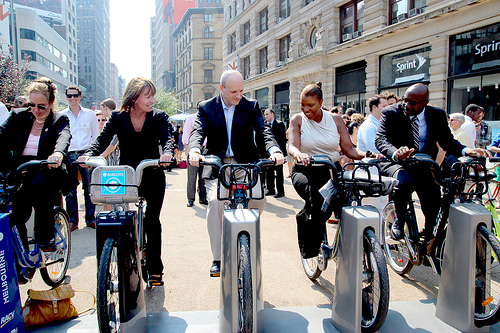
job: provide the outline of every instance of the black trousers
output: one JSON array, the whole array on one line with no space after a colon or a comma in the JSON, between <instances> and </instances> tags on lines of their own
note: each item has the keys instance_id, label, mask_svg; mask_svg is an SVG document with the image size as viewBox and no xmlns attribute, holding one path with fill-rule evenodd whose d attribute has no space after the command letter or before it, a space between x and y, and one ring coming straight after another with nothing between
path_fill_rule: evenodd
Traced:
<instances>
[{"instance_id":1,"label":"black trousers","mask_svg":"<svg viewBox=\"0 0 500 333\"><path fill-rule=\"evenodd\" d=\"M162 231L160 219L160 214L165 193L165 175L163 170L159 168L146 168L143 174L143 178L139 190L139 195L145 198L147 205L144 224L147 240L147 268L150 275L156 275L161 274L163 270L163 266L161 258L161 235Z\"/></svg>"},{"instance_id":2,"label":"black trousers","mask_svg":"<svg viewBox=\"0 0 500 333\"><path fill-rule=\"evenodd\" d=\"M305 202L304 206L300 212L296 215L297 224L298 242L300 251L303 258L310 258L318 255L319 249L324 237L325 229L325 224L331 214L331 210L324 212L321 210L324 200L318 190L332 178L327 167L312 166L305 167L300 165L294 165L292 172L292 183L296 191Z\"/></svg>"},{"instance_id":3,"label":"black trousers","mask_svg":"<svg viewBox=\"0 0 500 333\"><path fill-rule=\"evenodd\" d=\"M283 169L283 165L279 165L277 166L273 166L269 167L266 173L266 186L268 191L273 192L275 191L275 179L276 181L276 192L284 194L284 182Z\"/></svg>"},{"instance_id":4,"label":"black trousers","mask_svg":"<svg viewBox=\"0 0 500 333\"><path fill-rule=\"evenodd\" d=\"M45 244L54 238L54 225L55 221L53 211L55 200L61 189L60 181L62 172L59 168L55 169L50 169L44 166L39 169L30 169L24 176L22 185L15 194L12 201L12 212L11 219L17 226L23 241L27 241L27 230L25 224L31 216L33 206L35 212L34 227L34 238L37 243L41 244Z\"/></svg>"},{"instance_id":5,"label":"black trousers","mask_svg":"<svg viewBox=\"0 0 500 333\"><path fill-rule=\"evenodd\" d=\"M389 163L381 165L383 174L395 178L399 182L393 194L393 198L397 216L405 222L409 222L409 218L406 214L406 210L407 204L411 198L412 194L416 191L419 198L422 211L425 218L425 237L429 238L436 223L437 215L438 217L441 201L441 197L440 186L434 175L429 167L425 165L419 164L412 166L403 166L396 164Z\"/></svg>"}]
</instances>

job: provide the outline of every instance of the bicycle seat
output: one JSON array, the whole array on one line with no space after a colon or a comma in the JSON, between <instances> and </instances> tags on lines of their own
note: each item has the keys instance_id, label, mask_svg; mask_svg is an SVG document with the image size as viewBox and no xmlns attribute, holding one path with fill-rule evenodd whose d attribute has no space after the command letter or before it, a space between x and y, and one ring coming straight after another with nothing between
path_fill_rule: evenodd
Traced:
<instances>
[{"instance_id":1,"label":"bicycle seat","mask_svg":"<svg viewBox=\"0 0 500 333\"><path fill-rule=\"evenodd\" d=\"M381 196L390 194L398 183L396 179L390 177L382 176L378 175L378 168L370 167L368 173L364 166L361 168L356 168L350 171L346 171L342 173L342 179L347 182L353 184L360 190L364 192L366 196Z\"/></svg>"}]
</instances>

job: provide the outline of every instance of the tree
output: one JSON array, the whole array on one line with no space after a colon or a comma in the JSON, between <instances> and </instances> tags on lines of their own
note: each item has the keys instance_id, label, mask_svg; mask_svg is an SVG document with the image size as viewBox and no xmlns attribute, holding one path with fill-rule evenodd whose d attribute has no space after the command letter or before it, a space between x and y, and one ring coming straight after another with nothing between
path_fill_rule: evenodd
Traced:
<instances>
[{"instance_id":1,"label":"tree","mask_svg":"<svg viewBox=\"0 0 500 333\"><path fill-rule=\"evenodd\" d=\"M163 110L170 116L176 114L178 109L179 104L179 100L175 97L175 94L172 89L166 92L162 90L158 90L156 93L155 98L155 102L153 106L154 107Z\"/></svg>"},{"instance_id":2,"label":"tree","mask_svg":"<svg viewBox=\"0 0 500 333\"><path fill-rule=\"evenodd\" d=\"M3 52L0 49L0 101L4 103L4 104L13 103L16 96L22 94L26 84L25 75L31 64L31 57L24 58L19 66L13 58L12 47L9 47L9 52Z\"/></svg>"}]
</instances>

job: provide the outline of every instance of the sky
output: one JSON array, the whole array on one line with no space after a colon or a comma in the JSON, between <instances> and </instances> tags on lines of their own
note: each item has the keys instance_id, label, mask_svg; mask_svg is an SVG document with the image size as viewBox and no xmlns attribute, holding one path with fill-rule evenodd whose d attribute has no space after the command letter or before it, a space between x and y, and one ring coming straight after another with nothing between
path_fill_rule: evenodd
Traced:
<instances>
[{"instance_id":1,"label":"sky","mask_svg":"<svg viewBox=\"0 0 500 333\"><path fill-rule=\"evenodd\" d=\"M125 79L125 85L131 78L139 76L149 78L151 77L150 26L151 19L154 15L155 0L110 0L110 34L111 62L117 65L119 74Z\"/></svg>"}]
</instances>

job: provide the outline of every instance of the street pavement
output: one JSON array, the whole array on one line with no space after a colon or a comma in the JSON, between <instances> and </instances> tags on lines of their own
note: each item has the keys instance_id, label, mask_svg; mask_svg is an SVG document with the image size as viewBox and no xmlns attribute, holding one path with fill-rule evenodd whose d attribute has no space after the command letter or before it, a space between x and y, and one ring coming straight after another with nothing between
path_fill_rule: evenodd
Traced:
<instances>
[{"instance_id":1,"label":"street pavement","mask_svg":"<svg viewBox=\"0 0 500 333\"><path fill-rule=\"evenodd\" d=\"M206 206L199 204L197 197L193 207L187 207L186 189L187 169L175 169L167 173L167 184L162 213L162 258L164 265L164 287L158 287L146 291L147 311L151 318L156 318L161 321L176 314L181 314L199 319L211 311L217 313L220 307L220 279L208 276L212 260L205 220ZM328 319L331 315L332 300L335 289L335 261L330 261L328 269L314 282L310 281L303 272L297 241L295 215L302 207L303 202L293 189L290 178L285 178L285 188L286 196L282 198L267 197L267 205L261 217L262 280L264 304L267 314L288 308L299 309L330 309L324 317ZM70 267L68 274L72 287L76 290L86 290L95 294L97 265L95 243L95 230L84 226L84 213L83 196L79 193L80 215L80 228L72 233L72 247ZM391 308L412 308L419 304L435 304L439 285L439 277L435 275L429 267L419 266L403 277L395 274L389 267ZM48 289L37 273L33 281L20 288L22 302L25 302L27 289ZM92 304L92 297L85 293L77 293L73 301L80 312ZM82 317L92 326L95 321L95 307ZM333 241L336 225L327 224L329 239ZM412 316L411 311L407 311L404 318L400 318L404 311L390 310L397 311L399 321L410 322L406 316ZM435 307L425 312L434 315ZM435 331L428 328L422 329L428 331ZM283 172L287 174L286 165ZM406 327L422 327L410 325Z\"/></svg>"}]
</instances>

